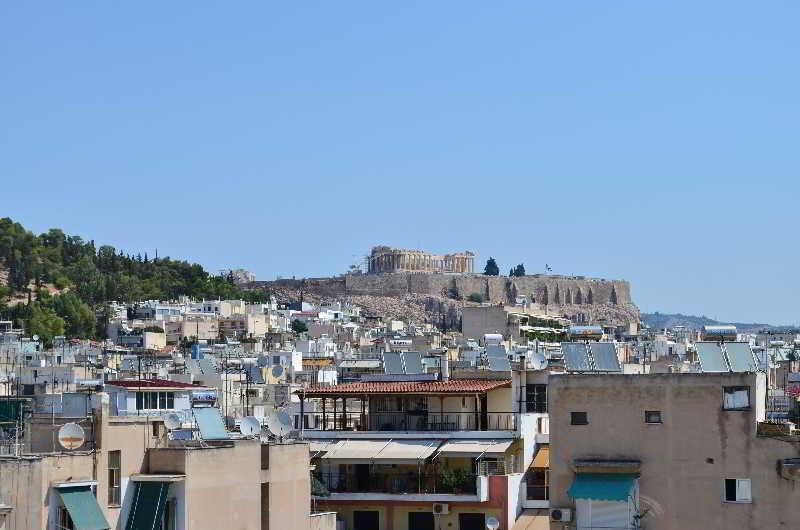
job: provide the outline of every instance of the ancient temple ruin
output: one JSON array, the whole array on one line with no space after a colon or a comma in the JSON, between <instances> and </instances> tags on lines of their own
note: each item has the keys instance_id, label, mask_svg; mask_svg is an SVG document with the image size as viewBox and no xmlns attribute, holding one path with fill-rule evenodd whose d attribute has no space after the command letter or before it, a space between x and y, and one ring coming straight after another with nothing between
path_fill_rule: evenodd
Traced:
<instances>
[{"instance_id":1,"label":"ancient temple ruin","mask_svg":"<svg viewBox=\"0 0 800 530\"><path fill-rule=\"evenodd\" d=\"M442 255L433 255L423 251L400 249L384 246L377 246L372 248L371 252L367 259L368 264L367 271L373 274L381 273L404 272L461 273L472 273L474 269L474 254L468 251Z\"/></svg>"}]
</instances>

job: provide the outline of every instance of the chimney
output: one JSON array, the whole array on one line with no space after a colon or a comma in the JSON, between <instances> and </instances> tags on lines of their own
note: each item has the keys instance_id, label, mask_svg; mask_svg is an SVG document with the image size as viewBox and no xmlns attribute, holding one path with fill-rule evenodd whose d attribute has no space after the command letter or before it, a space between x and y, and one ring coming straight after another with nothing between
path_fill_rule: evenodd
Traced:
<instances>
[{"instance_id":1,"label":"chimney","mask_svg":"<svg viewBox=\"0 0 800 530\"><path fill-rule=\"evenodd\" d=\"M446 351L440 356L440 361L441 381L448 381L450 376L449 369L449 361L448 352Z\"/></svg>"}]
</instances>

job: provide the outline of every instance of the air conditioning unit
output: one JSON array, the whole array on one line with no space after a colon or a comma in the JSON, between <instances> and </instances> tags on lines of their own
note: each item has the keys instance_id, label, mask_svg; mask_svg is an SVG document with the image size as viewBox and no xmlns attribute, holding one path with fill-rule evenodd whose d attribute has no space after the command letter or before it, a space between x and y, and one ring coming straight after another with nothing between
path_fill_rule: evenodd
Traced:
<instances>
[{"instance_id":1,"label":"air conditioning unit","mask_svg":"<svg viewBox=\"0 0 800 530\"><path fill-rule=\"evenodd\" d=\"M570 522L572 519L572 514L571 509L565 508L550 508L550 520L556 522Z\"/></svg>"},{"instance_id":2,"label":"air conditioning unit","mask_svg":"<svg viewBox=\"0 0 800 530\"><path fill-rule=\"evenodd\" d=\"M432 508L432 512L437 515L444 515L449 513L449 505L444 503L434 503Z\"/></svg>"}]
</instances>

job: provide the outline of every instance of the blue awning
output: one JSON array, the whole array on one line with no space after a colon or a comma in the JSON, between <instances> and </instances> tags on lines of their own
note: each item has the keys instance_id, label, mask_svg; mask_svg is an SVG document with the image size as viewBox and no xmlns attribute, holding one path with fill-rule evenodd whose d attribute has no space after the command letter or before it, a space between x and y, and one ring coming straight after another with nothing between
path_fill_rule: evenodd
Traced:
<instances>
[{"instance_id":1,"label":"blue awning","mask_svg":"<svg viewBox=\"0 0 800 530\"><path fill-rule=\"evenodd\" d=\"M567 493L570 498L575 499L586 499L602 501L626 501L630 495L638 476L634 474L592 473L578 473Z\"/></svg>"},{"instance_id":2,"label":"blue awning","mask_svg":"<svg viewBox=\"0 0 800 530\"><path fill-rule=\"evenodd\" d=\"M226 431L224 422L220 412L216 407L204 407L202 408L193 408L192 412L200 432L201 438L205 440L215 440L228 439L229 437Z\"/></svg>"},{"instance_id":3,"label":"blue awning","mask_svg":"<svg viewBox=\"0 0 800 530\"><path fill-rule=\"evenodd\" d=\"M160 528L163 516L170 484L167 482L141 482L136 484L136 489L130 509L126 526L126 530L152 530Z\"/></svg>"},{"instance_id":4,"label":"blue awning","mask_svg":"<svg viewBox=\"0 0 800 530\"><path fill-rule=\"evenodd\" d=\"M91 489L91 486L85 485L79 486L65 486L57 487L56 490L69 514L70 517L76 530L108 530L110 527Z\"/></svg>"}]
</instances>

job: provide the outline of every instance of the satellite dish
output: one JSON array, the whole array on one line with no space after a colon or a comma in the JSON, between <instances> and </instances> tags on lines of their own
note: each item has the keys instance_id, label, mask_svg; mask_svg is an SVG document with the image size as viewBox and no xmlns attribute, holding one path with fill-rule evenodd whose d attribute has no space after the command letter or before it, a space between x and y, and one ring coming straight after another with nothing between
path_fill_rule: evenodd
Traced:
<instances>
[{"instance_id":1,"label":"satellite dish","mask_svg":"<svg viewBox=\"0 0 800 530\"><path fill-rule=\"evenodd\" d=\"M267 418L267 426L270 432L277 437L282 438L289 434L293 429L292 417L284 410L278 410L271 413Z\"/></svg>"},{"instance_id":2,"label":"satellite dish","mask_svg":"<svg viewBox=\"0 0 800 530\"><path fill-rule=\"evenodd\" d=\"M532 367L536 370L542 370L548 367L548 361L546 357L541 353L536 352L531 358L531 363Z\"/></svg>"},{"instance_id":3,"label":"satellite dish","mask_svg":"<svg viewBox=\"0 0 800 530\"><path fill-rule=\"evenodd\" d=\"M182 421L179 415L175 413L168 413L164 418L164 423L168 430L174 430L182 428Z\"/></svg>"},{"instance_id":4,"label":"satellite dish","mask_svg":"<svg viewBox=\"0 0 800 530\"><path fill-rule=\"evenodd\" d=\"M258 357L256 362L258 366L263 368L268 366L270 362L270 360L269 356L263 356L263 355Z\"/></svg>"},{"instance_id":5,"label":"satellite dish","mask_svg":"<svg viewBox=\"0 0 800 530\"><path fill-rule=\"evenodd\" d=\"M85 436L83 428L79 425L75 423L66 423L58 430L58 440L60 445L64 448L70 450L79 448L85 443Z\"/></svg>"},{"instance_id":6,"label":"satellite dish","mask_svg":"<svg viewBox=\"0 0 800 530\"><path fill-rule=\"evenodd\" d=\"M496 530L499 528L500 524L498 519L492 516L488 518L487 517L485 525L488 530Z\"/></svg>"},{"instance_id":7,"label":"satellite dish","mask_svg":"<svg viewBox=\"0 0 800 530\"><path fill-rule=\"evenodd\" d=\"M35 334L32 336L32 340L34 341L38 341L39 340L39 336Z\"/></svg>"},{"instance_id":8,"label":"satellite dish","mask_svg":"<svg viewBox=\"0 0 800 530\"><path fill-rule=\"evenodd\" d=\"M285 371L284 367L280 365L276 365L271 370L272 377L279 378L283 376Z\"/></svg>"},{"instance_id":9,"label":"satellite dish","mask_svg":"<svg viewBox=\"0 0 800 530\"><path fill-rule=\"evenodd\" d=\"M246 416L248 417L243 418L240 424L240 431L243 435L248 436L255 436L261 433L261 425L259 420L255 417L251 416Z\"/></svg>"}]
</instances>

